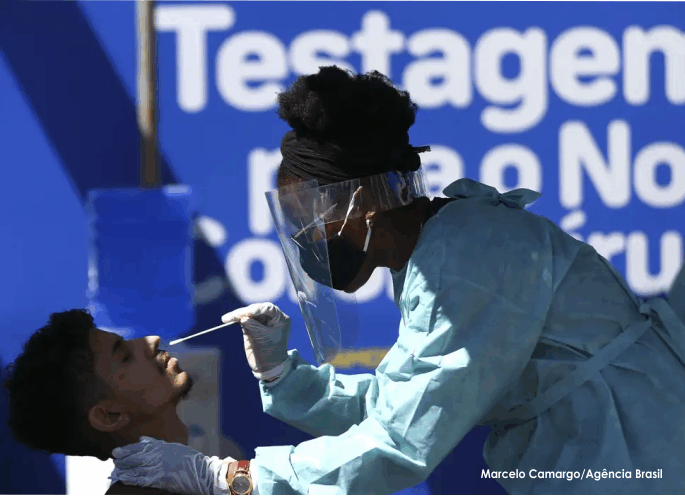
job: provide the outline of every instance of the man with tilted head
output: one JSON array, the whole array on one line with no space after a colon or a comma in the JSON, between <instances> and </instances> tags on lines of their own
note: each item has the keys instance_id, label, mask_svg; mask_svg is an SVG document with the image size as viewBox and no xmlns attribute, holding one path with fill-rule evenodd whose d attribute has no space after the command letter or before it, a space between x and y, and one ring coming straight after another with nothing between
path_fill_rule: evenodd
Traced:
<instances>
[{"instance_id":1,"label":"man with tilted head","mask_svg":"<svg viewBox=\"0 0 685 496\"><path fill-rule=\"evenodd\" d=\"M175 443L188 444L188 431L176 412L177 404L188 395L193 385L190 375L181 369L178 360L159 348L160 337L152 336L124 341L119 335L96 328L91 315L85 310L75 309L51 315L48 324L33 334L14 363L8 366L9 379L3 384L9 393L9 425L16 440L32 449L74 456L92 456L104 461L110 458L113 449L138 441L142 435ZM106 494L174 494L160 489L127 486L116 481Z\"/></svg>"}]
</instances>

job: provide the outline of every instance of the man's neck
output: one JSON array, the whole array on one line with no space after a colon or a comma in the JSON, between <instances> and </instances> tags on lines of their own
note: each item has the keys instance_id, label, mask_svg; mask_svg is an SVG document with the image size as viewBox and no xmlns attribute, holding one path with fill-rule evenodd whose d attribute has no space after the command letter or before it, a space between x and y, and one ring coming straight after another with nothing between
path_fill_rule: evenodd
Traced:
<instances>
[{"instance_id":1,"label":"man's neck","mask_svg":"<svg viewBox=\"0 0 685 496\"><path fill-rule=\"evenodd\" d=\"M180 419L177 414L175 405L170 405L167 409L163 410L155 419L140 426L137 433L138 437L142 436L146 436L172 443L178 443L187 445L188 441L188 430L185 424Z\"/></svg>"}]
</instances>

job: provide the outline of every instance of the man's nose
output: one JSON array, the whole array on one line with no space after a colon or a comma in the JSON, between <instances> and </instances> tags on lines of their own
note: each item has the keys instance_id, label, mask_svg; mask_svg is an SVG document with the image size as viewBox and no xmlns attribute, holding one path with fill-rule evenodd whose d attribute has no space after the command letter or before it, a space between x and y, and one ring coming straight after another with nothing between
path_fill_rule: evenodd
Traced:
<instances>
[{"instance_id":1,"label":"man's nose","mask_svg":"<svg viewBox=\"0 0 685 496\"><path fill-rule=\"evenodd\" d=\"M145 340L147 343L147 349L149 353L153 357L157 355L159 351L159 346L162 339L158 336L145 336Z\"/></svg>"}]
</instances>

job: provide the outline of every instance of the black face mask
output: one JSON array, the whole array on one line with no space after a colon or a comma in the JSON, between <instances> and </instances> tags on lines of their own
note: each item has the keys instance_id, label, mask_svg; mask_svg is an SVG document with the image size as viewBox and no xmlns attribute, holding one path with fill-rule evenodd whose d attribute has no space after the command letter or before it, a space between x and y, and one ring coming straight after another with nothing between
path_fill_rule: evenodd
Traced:
<instances>
[{"instance_id":1,"label":"black face mask","mask_svg":"<svg viewBox=\"0 0 685 496\"><path fill-rule=\"evenodd\" d=\"M313 244L308 241L299 241L294 237L290 238L298 245L300 264L303 269L311 279L319 283L337 290L344 290L357 276L366 257L367 253L355 246L340 234L336 234L322 243ZM325 258L321 255L325 246L327 252L329 265L325 263Z\"/></svg>"}]
</instances>

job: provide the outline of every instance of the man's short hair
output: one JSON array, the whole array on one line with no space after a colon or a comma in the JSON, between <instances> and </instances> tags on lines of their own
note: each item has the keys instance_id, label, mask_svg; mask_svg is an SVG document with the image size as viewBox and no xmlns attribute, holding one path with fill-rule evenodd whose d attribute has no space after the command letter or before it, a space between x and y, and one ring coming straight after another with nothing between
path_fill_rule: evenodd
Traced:
<instances>
[{"instance_id":1,"label":"man's short hair","mask_svg":"<svg viewBox=\"0 0 685 496\"><path fill-rule=\"evenodd\" d=\"M95 358L90 345L90 334L95 325L89 311L76 309L52 314L47 325L35 332L25 344L22 352L13 363L7 366L8 379L3 383L9 394L9 426L16 440L32 449L75 456L94 456L104 460L110 458L111 449L116 446L111 435L97 430L91 426L88 420L88 411L101 400L112 397L112 390L94 370Z\"/></svg>"}]
</instances>

